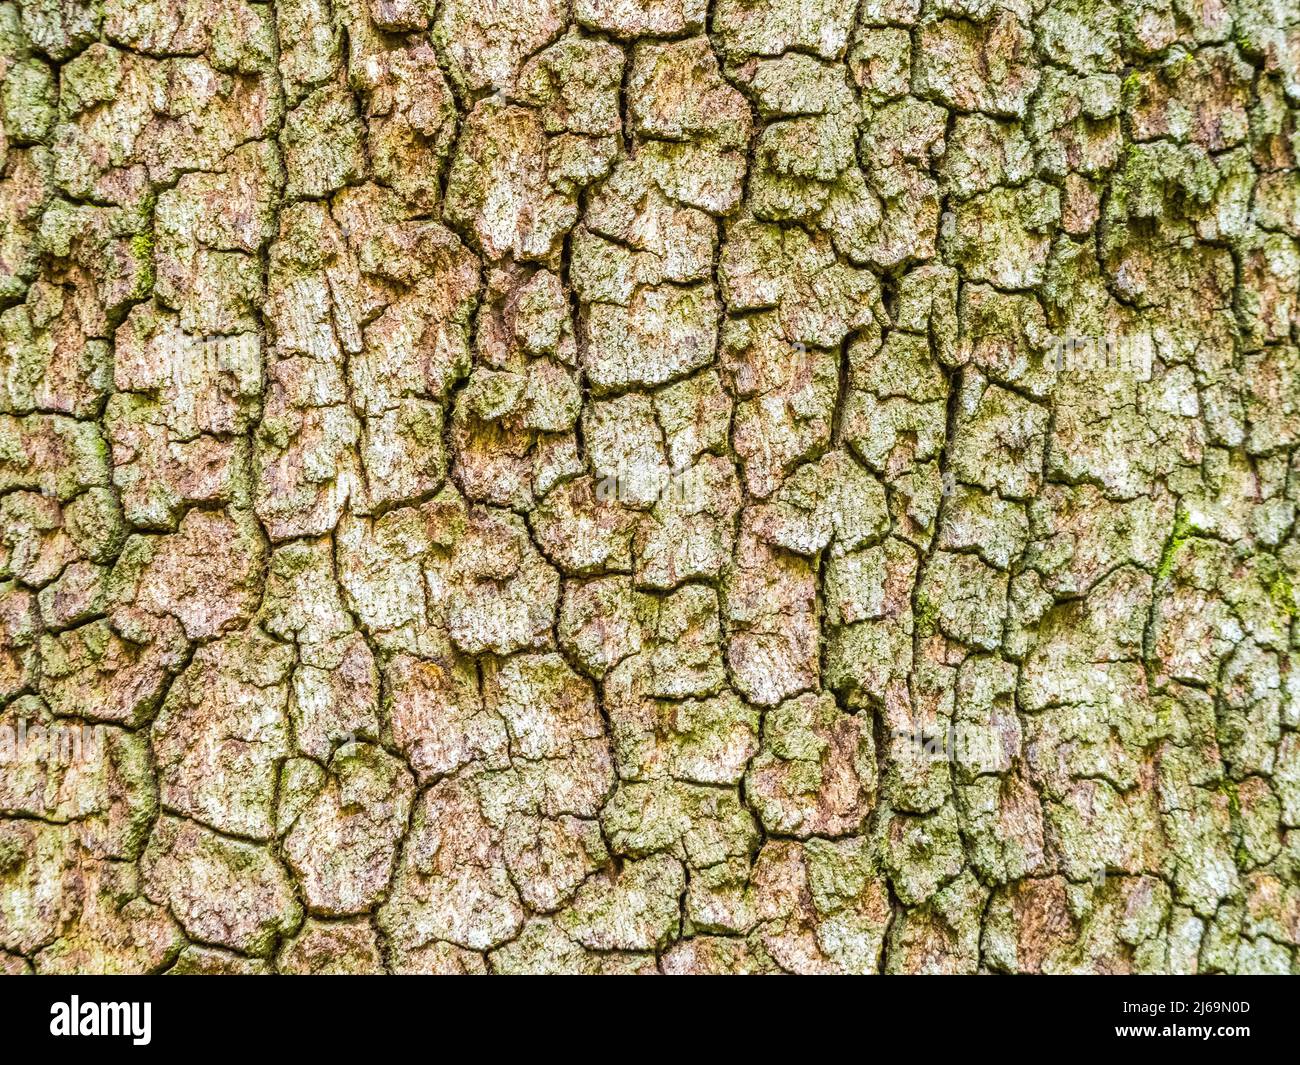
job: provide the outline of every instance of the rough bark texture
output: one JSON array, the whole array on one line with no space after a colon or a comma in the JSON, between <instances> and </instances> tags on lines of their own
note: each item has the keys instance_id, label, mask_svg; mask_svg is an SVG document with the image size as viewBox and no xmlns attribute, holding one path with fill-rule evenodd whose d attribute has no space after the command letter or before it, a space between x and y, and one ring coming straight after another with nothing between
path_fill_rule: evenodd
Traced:
<instances>
[{"instance_id":1,"label":"rough bark texture","mask_svg":"<svg viewBox=\"0 0 1300 1065\"><path fill-rule=\"evenodd\" d=\"M1291 0L64 0L0 2L0 816L0 966L14 972L1290 972L1300 943L1300 245L1300 12Z\"/></svg>"}]
</instances>

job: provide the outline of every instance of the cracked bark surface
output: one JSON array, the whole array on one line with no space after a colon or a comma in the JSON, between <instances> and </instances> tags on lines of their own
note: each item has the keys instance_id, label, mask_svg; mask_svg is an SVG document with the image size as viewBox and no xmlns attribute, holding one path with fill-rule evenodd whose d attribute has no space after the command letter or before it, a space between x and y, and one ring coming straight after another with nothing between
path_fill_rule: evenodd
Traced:
<instances>
[{"instance_id":1,"label":"cracked bark surface","mask_svg":"<svg viewBox=\"0 0 1300 1065\"><path fill-rule=\"evenodd\" d=\"M0 4L0 967L9 972L1130 973L1300 972L1300 132L1300 9L1293 0L382 0L21 0ZM30 742L82 724L98 739L80 760ZM1102 338L1115 358L1087 359L1069 338ZM1114 353L1151 351L1149 372Z\"/></svg>"}]
</instances>

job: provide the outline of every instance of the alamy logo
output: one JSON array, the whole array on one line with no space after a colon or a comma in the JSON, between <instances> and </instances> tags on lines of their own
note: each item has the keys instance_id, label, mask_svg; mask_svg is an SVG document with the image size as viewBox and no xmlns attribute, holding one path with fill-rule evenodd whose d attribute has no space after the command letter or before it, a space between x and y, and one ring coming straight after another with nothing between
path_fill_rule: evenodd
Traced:
<instances>
[{"instance_id":1,"label":"alamy logo","mask_svg":"<svg viewBox=\"0 0 1300 1065\"><path fill-rule=\"evenodd\" d=\"M50 1033L55 1036L130 1036L134 1045L143 1046L151 1042L151 1003L101 1002L83 1002L74 994L69 1002L56 1002L51 1005Z\"/></svg>"}]
</instances>

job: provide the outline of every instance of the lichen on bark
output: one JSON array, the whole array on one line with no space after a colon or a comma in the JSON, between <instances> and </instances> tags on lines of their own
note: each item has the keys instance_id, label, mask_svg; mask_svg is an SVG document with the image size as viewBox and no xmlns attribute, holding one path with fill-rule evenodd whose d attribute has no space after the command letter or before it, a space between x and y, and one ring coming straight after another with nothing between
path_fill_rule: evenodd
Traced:
<instances>
[{"instance_id":1,"label":"lichen on bark","mask_svg":"<svg viewBox=\"0 0 1300 1065\"><path fill-rule=\"evenodd\" d=\"M7 972L408 973L1300 973L1300 10L1294 3L1080 0L0 0L0 969Z\"/></svg>"}]
</instances>

